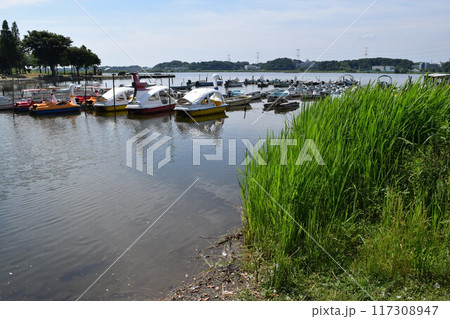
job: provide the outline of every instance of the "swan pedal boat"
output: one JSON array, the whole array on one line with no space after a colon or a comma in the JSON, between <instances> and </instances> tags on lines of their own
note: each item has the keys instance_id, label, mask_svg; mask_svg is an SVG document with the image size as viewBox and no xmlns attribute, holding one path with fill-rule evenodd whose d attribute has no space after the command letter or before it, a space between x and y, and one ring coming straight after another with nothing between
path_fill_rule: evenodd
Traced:
<instances>
[{"instance_id":1,"label":"swan pedal boat","mask_svg":"<svg viewBox=\"0 0 450 319\"><path fill-rule=\"evenodd\" d=\"M176 105L175 100L172 98L169 87L158 85L152 85L147 88L147 83L141 82L137 74L138 73L132 73L133 81L133 85L135 89L132 101L125 107L129 114L145 114L172 111Z\"/></svg>"},{"instance_id":2,"label":"swan pedal boat","mask_svg":"<svg viewBox=\"0 0 450 319\"><path fill-rule=\"evenodd\" d=\"M54 114L67 113L80 112L81 108L76 102L73 94L75 86L74 84L69 85L70 97L70 101L64 101L58 102L52 91L51 96L51 101L46 101L42 103L36 104L30 107L30 115L45 115Z\"/></svg>"},{"instance_id":3,"label":"swan pedal boat","mask_svg":"<svg viewBox=\"0 0 450 319\"><path fill-rule=\"evenodd\" d=\"M207 115L217 113L224 112L228 105L226 103L224 98L222 94L218 89L217 81L220 77L216 74L213 75L214 88L198 88L193 90L189 92L182 98L177 101L177 106L175 107L176 115L199 116Z\"/></svg>"},{"instance_id":4,"label":"swan pedal boat","mask_svg":"<svg viewBox=\"0 0 450 319\"><path fill-rule=\"evenodd\" d=\"M217 113L225 111L227 105L222 95L218 90L212 89L202 88L198 88L200 89L195 89L186 94L185 96L177 101L177 105L175 109L177 115L186 115L186 113L192 116L200 116Z\"/></svg>"},{"instance_id":5,"label":"swan pedal boat","mask_svg":"<svg viewBox=\"0 0 450 319\"><path fill-rule=\"evenodd\" d=\"M95 111L100 112L104 112L125 111L128 104L131 100L134 89L130 87L116 87L118 88L111 89L101 96L97 98L94 104ZM115 94L115 99L116 101L114 106L114 92Z\"/></svg>"}]
</instances>

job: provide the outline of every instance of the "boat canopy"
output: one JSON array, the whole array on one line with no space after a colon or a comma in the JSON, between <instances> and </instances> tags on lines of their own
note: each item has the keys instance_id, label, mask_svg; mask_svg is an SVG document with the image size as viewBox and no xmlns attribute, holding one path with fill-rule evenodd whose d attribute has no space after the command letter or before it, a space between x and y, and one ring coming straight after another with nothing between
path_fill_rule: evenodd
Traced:
<instances>
[{"instance_id":1,"label":"boat canopy","mask_svg":"<svg viewBox=\"0 0 450 319\"><path fill-rule=\"evenodd\" d=\"M156 86L152 86L148 91L148 93L150 96L154 95L159 92L164 91L168 92L169 88L167 86L155 85Z\"/></svg>"},{"instance_id":2,"label":"boat canopy","mask_svg":"<svg viewBox=\"0 0 450 319\"><path fill-rule=\"evenodd\" d=\"M127 92L131 93L135 90L133 88L129 87L119 87L112 89L108 90L105 94L102 95L102 97L108 100L112 99L113 97L113 93L115 93L116 97L122 94Z\"/></svg>"},{"instance_id":3,"label":"boat canopy","mask_svg":"<svg viewBox=\"0 0 450 319\"><path fill-rule=\"evenodd\" d=\"M224 102L222 94L217 90L211 89L194 89L186 94L183 98L193 104L201 104L201 103L205 98L210 100L211 102L216 101L220 102Z\"/></svg>"}]
</instances>

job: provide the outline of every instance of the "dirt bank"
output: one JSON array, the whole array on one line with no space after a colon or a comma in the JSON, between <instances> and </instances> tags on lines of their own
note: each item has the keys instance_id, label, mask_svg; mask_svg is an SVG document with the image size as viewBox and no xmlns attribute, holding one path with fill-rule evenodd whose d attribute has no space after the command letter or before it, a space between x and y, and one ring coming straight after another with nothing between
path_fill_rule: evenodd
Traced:
<instances>
[{"instance_id":1,"label":"dirt bank","mask_svg":"<svg viewBox=\"0 0 450 319\"><path fill-rule=\"evenodd\" d=\"M180 286L171 290L166 299L174 301L179 300L201 301L216 300L241 300L243 292L252 291L253 282L248 274L241 268L243 247L242 238L242 232L236 232L216 240L215 244L200 251L200 258L204 260L206 269L190 281L181 283Z\"/></svg>"}]
</instances>

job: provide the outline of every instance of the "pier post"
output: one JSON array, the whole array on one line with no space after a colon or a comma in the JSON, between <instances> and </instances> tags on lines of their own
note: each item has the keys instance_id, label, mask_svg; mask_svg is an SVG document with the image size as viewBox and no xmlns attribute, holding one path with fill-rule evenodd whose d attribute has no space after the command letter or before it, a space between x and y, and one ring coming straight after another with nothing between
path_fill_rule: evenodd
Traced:
<instances>
[{"instance_id":1,"label":"pier post","mask_svg":"<svg viewBox=\"0 0 450 319\"><path fill-rule=\"evenodd\" d=\"M116 104L115 89L115 83L114 78L115 74L113 72L112 77L112 84L113 94L113 98L114 112L116 112Z\"/></svg>"}]
</instances>

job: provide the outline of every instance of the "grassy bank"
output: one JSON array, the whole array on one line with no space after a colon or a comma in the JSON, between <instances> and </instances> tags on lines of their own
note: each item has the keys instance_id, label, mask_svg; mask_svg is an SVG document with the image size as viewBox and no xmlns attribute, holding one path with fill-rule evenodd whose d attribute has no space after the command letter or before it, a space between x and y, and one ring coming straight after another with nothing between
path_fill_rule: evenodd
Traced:
<instances>
[{"instance_id":1,"label":"grassy bank","mask_svg":"<svg viewBox=\"0 0 450 319\"><path fill-rule=\"evenodd\" d=\"M445 299L449 299L449 230L450 86L417 83L400 88L367 87L346 94L339 98L316 102L301 112L277 137L269 133L267 142L259 153L267 161L267 165L259 165L253 160L241 175L241 188L243 200L244 239L249 251L246 267L270 297L313 300L336 299L364 300ZM297 139L297 146L289 146L285 165L280 165L281 146L270 145L275 138ZM315 145L326 165L318 165L313 150ZM309 146L307 153L300 153L303 145ZM304 143L312 139L314 145Z\"/></svg>"}]
</instances>

